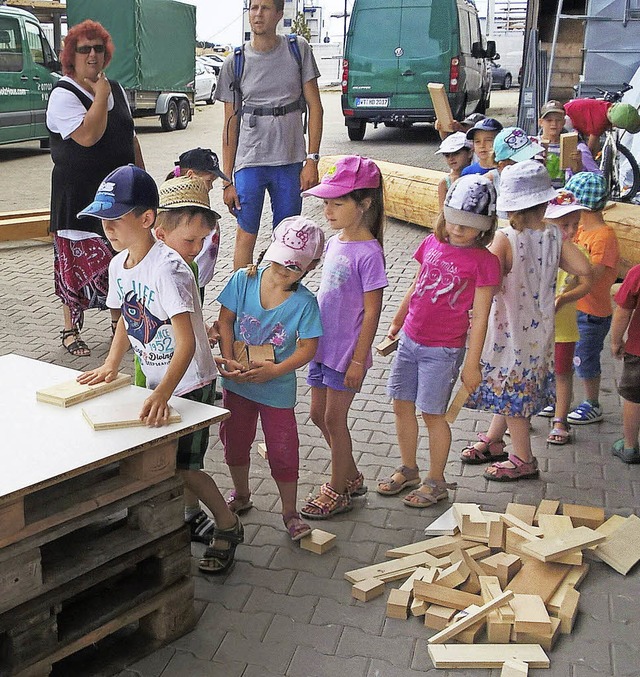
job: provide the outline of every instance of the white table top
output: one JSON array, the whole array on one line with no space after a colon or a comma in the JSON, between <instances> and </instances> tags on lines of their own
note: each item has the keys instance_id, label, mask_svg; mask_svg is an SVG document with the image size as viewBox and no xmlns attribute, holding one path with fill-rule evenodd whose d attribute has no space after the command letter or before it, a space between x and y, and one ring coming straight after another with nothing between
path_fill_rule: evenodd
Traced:
<instances>
[{"instance_id":1,"label":"white table top","mask_svg":"<svg viewBox=\"0 0 640 677\"><path fill-rule=\"evenodd\" d=\"M36 390L75 378L81 372L63 367L12 354L0 356L0 500L8 495L53 483L58 478L80 474L84 468L105 465L141 446L178 437L180 432L192 427L202 428L225 418L228 410L172 396L170 403L181 415L183 421L158 428L141 427L99 431L94 431L82 416L82 408L96 403L105 404L145 398L150 391L134 386L128 386L68 408L64 408L36 401Z\"/></svg>"}]
</instances>

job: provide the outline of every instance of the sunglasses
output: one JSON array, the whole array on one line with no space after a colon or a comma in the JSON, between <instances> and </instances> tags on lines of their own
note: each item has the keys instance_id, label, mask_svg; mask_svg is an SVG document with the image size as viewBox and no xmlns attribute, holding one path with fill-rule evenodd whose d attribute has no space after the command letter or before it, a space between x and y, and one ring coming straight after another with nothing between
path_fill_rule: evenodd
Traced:
<instances>
[{"instance_id":1,"label":"sunglasses","mask_svg":"<svg viewBox=\"0 0 640 677\"><path fill-rule=\"evenodd\" d=\"M96 54L100 54L104 53L106 48L104 44L97 44L93 45L88 45L76 46L75 52L81 54L89 54L93 50Z\"/></svg>"}]
</instances>

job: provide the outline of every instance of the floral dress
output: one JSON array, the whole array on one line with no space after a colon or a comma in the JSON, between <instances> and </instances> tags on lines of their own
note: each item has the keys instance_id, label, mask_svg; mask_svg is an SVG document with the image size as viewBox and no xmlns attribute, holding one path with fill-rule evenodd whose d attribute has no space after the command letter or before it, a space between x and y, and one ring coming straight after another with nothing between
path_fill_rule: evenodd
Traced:
<instances>
[{"instance_id":1,"label":"floral dress","mask_svg":"<svg viewBox=\"0 0 640 677\"><path fill-rule=\"evenodd\" d=\"M554 354L555 289L562 242L561 234L555 225L548 225L544 231L527 229L520 233L510 225L500 231L508 238L512 253L512 269L503 279L502 287L493 299L486 338L481 359L483 381L466 403L467 407L512 417L530 417L555 401Z\"/></svg>"}]
</instances>

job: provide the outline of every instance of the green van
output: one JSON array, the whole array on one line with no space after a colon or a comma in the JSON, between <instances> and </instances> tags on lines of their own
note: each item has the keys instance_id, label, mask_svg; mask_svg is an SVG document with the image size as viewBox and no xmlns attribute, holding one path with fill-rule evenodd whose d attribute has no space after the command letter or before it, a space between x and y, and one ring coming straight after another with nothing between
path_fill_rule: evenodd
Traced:
<instances>
[{"instance_id":1,"label":"green van","mask_svg":"<svg viewBox=\"0 0 640 677\"><path fill-rule=\"evenodd\" d=\"M40 140L43 147L48 147L49 134L45 122L46 108L50 92L60 76L55 72L60 70L60 64L46 38L36 17L30 13L23 10L2 5L0 9L0 144L12 143L30 140Z\"/></svg>"},{"instance_id":2,"label":"green van","mask_svg":"<svg viewBox=\"0 0 640 677\"><path fill-rule=\"evenodd\" d=\"M429 82L444 83L454 117L460 120L472 112L484 112L489 105L491 78L487 63L495 54L495 41L486 43L480 31L477 9L471 0L355 0L347 36L342 79L342 108L350 140L363 140L367 122L389 126L407 126L417 122L434 122L435 114L427 88Z\"/></svg>"}]
</instances>

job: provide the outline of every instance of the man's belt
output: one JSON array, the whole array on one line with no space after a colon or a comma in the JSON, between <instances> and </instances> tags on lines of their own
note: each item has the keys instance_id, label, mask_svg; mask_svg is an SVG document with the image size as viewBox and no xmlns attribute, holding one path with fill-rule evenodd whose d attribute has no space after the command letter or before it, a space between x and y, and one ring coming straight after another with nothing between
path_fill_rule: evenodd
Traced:
<instances>
[{"instance_id":1,"label":"man's belt","mask_svg":"<svg viewBox=\"0 0 640 677\"><path fill-rule=\"evenodd\" d=\"M252 106L247 104L242 107L242 115L247 114L257 116L273 116L278 117L295 111L304 109L304 100L301 99L286 105L277 107Z\"/></svg>"}]
</instances>

